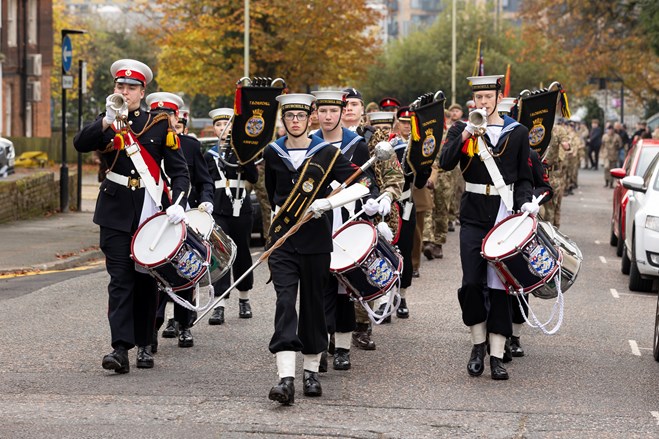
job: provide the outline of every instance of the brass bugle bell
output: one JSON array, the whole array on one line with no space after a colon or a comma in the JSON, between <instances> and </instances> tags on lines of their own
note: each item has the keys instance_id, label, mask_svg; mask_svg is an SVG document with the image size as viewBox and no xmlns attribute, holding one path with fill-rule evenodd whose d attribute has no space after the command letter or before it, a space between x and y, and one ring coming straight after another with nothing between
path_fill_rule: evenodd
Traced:
<instances>
[{"instance_id":1,"label":"brass bugle bell","mask_svg":"<svg viewBox=\"0 0 659 439\"><path fill-rule=\"evenodd\" d=\"M117 112L127 112L127 103L123 95L118 93L115 93L107 97L107 99L109 102L112 109Z\"/></svg>"},{"instance_id":2,"label":"brass bugle bell","mask_svg":"<svg viewBox=\"0 0 659 439\"><path fill-rule=\"evenodd\" d=\"M485 110L481 109L477 109L470 112L468 116L468 121L477 128L479 132L484 132L487 126L487 119Z\"/></svg>"}]
</instances>

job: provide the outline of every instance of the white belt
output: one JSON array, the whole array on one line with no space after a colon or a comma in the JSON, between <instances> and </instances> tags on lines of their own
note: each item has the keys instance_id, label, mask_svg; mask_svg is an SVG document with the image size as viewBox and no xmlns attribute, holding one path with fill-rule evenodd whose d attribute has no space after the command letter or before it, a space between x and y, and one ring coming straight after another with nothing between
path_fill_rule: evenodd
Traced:
<instances>
[{"instance_id":1,"label":"white belt","mask_svg":"<svg viewBox=\"0 0 659 439\"><path fill-rule=\"evenodd\" d=\"M244 180L216 180L215 183L215 188L217 189L228 188L238 188L240 182L240 188L243 188Z\"/></svg>"},{"instance_id":2,"label":"white belt","mask_svg":"<svg viewBox=\"0 0 659 439\"><path fill-rule=\"evenodd\" d=\"M398 202L402 202L410 198L411 194L411 188L401 193L401 197L400 195Z\"/></svg>"},{"instance_id":3,"label":"white belt","mask_svg":"<svg viewBox=\"0 0 659 439\"><path fill-rule=\"evenodd\" d=\"M139 177L130 177L121 175L111 171L106 174L106 179L118 184L134 190L138 188L144 188L145 186L143 180Z\"/></svg>"},{"instance_id":4,"label":"white belt","mask_svg":"<svg viewBox=\"0 0 659 439\"><path fill-rule=\"evenodd\" d=\"M474 183L466 182L465 189L468 192L485 195L500 195L499 192L494 185L486 184L478 184ZM508 188L512 191L514 185L509 185Z\"/></svg>"}]
</instances>

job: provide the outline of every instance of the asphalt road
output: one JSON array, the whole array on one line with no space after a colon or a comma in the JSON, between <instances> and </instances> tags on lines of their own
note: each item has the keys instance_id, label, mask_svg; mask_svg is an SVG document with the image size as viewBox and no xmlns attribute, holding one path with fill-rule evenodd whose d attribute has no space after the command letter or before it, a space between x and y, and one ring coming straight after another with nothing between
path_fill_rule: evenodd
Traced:
<instances>
[{"instance_id":1,"label":"asphalt road","mask_svg":"<svg viewBox=\"0 0 659 439\"><path fill-rule=\"evenodd\" d=\"M257 269L252 299L254 319L238 320L237 293L230 298L225 326L209 326L204 322L193 329L195 347L181 350L172 339L161 339L154 370L134 368L135 352L129 352L133 366L129 375L115 375L100 368L101 357L109 351L109 330L106 319L106 272L96 269L68 273L65 280L52 277L50 283L35 284L33 291L8 297L11 283L0 290L2 340L0 352L0 438L150 437L167 438L281 438L285 437L394 438L481 437L496 438L659 437L659 365L651 355L656 293L630 293L620 263L608 241L611 190L602 188L602 171L581 171L579 192L564 199L562 230L578 243L585 257L577 282L566 294L563 321L559 333L549 336L525 326L522 339L527 355L507 365L511 380L499 383L489 378L489 366L480 378L469 377L465 369L470 350L469 334L461 321L456 292L461 277L458 256L458 233L450 233L443 260L423 261L421 274L407 294L411 317L374 328L376 351L351 350L353 367L350 371L331 371L322 375L323 397L313 399L302 396L301 361L299 357L296 404L288 408L267 400L268 389L277 381L274 357L266 350L272 331L275 295L264 264ZM554 301L534 299L530 303L542 321L548 317Z\"/></svg>"}]
</instances>

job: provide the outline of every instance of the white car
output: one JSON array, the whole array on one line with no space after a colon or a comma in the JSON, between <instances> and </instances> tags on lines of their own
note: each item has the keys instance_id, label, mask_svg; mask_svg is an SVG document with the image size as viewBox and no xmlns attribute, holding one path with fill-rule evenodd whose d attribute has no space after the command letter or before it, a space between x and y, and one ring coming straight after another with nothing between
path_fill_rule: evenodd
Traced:
<instances>
[{"instance_id":1,"label":"white car","mask_svg":"<svg viewBox=\"0 0 659 439\"><path fill-rule=\"evenodd\" d=\"M622 271L629 274L629 288L633 291L650 291L659 285L659 155L654 157L644 176L631 176L623 178L621 182L624 187L629 189L627 206L625 214L625 238L622 259Z\"/></svg>"},{"instance_id":2,"label":"white car","mask_svg":"<svg viewBox=\"0 0 659 439\"><path fill-rule=\"evenodd\" d=\"M0 178L5 177L9 174L14 173L15 167L15 151L13 143L10 140L0 137Z\"/></svg>"}]
</instances>

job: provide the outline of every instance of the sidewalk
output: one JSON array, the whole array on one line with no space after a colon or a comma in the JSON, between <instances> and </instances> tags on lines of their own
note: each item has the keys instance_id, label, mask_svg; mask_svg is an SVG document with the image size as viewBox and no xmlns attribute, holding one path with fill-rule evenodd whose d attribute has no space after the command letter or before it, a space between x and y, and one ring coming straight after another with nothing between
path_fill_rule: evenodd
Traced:
<instances>
[{"instance_id":1,"label":"sidewalk","mask_svg":"<svg viewBox=\"0 0 659 439\"><path fill-rule=\"evenodd\" d=\"M99 228L92 220L98 188L95 175L84 173L83 178L82 203L82 212L57 213L51 216L0 224L0 275L33 271L60 270L75 267L92 260L102 259L103 255L99 248Z\"/></svg>"}]
</instances>

